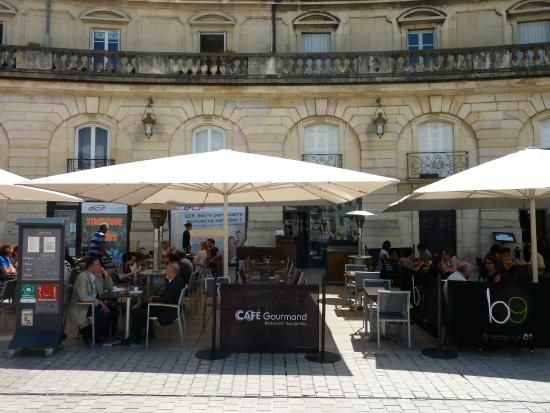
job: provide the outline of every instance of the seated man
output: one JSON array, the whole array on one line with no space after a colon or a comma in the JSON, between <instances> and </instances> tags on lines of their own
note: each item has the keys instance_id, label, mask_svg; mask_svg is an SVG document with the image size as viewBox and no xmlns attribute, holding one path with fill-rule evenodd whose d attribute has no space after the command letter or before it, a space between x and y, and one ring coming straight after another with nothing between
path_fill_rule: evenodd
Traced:
<instances>
[{"instance_id":1,"label":"seated man","mask_svg":"<svg viewBox=\"0 0 550 413\"><path fill-rule=\"evenodd\" d=\"M180 296L181 291L184 287L183 280L178 276L179 268L178 264L169 264L166 268L165 272L166 282L165 289L159 297L150 297L149 302L156 302L168 304L177 304ZM141 343L143 336L142 330L146 327L147 319L147 304L144 304L133 311L131 317L132 324L131 327L131 337L123 342L126 344ZM150 316L158 317L158 320L161 325L170 325L177 317L177 310L174 308L158 307L151 307Z\"/></svg>"},{"instance_id":2,"label":"seated man","mask_svg":"<svg viewBox=\"0 0 550 413\"><path fill-rule=\"evenodd\" d=\"M444 285L443 289L443 293L445 302L448 302L447 297L448 299L448 281L467 281L470 277L472 271L470 262L462 261L457 264L457 270L447 278L447 280Z\"/></svg>"},{"instance_id":3,"label":"seated man","mask_svg":"<svg viewBox=\"0 0 550 413\"><path fill-rule=\"evenodd\" d=\"M403 257L399 259L400 275L400 286L402 290L412 291L412 278L416 272L420 271L426 264L422 261L415 261L414 252L412 248L405 248Z\"/></svg>"},{"instance_id":4,"label":"seated man","mask_svg":"<svg viewBox=\"0 0 550 413\"><path fill-rule=\"evenodd\" d=\"M88 256L85 261L84 270L77 277L74 284L70 303L94 302L95 308L95 315L94 322L95 324L96 336L106 336L108 333L108 327L111 326L113 332L116 331L116 324L118 316L118 311L116 307L110 306L100 298L106 291L112 290L113 286L112 279L101 265L99 257L93 256ZM80 326L84 325L87 317L91 315L91 308L87 306L71 305L67 313L68 320L73 322ZM88 326L80 330L83 341L88 344L91 337L91 327Z\"/></svg>"}]
</instances>

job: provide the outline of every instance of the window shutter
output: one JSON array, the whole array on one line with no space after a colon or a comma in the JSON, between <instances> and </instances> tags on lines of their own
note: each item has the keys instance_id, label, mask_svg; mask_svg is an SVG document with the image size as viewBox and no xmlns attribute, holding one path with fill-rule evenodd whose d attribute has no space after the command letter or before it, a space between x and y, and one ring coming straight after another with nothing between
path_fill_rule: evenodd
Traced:
<instances>
[{"instance_id":1,"label":"window shutter","mask_svg":"<svg viewBox=\"0 0 550 413\"><path fill-rule=\"evenodd\" d=\"M539 43L546 42L550 41L550 21L536 21L532 22L518 23L518 42L523 44L528 43Z\"/></svg>"},{"instance_id":2,"label":"window shutter","mask_svg":"<svg viewBox=\"0 0 550 413\"><path fill-rule=\"evenodd\" d=\"M539 122L539 147L543 149L550 149L550 119L546 119Z\"/></svg>"}]
</instances>

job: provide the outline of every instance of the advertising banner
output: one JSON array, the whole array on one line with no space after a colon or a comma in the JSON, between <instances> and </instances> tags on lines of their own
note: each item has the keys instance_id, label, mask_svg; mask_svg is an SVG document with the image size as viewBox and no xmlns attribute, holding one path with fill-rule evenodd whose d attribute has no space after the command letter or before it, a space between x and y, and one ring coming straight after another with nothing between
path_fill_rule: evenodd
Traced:
<instances>
[{"instance_id":1,"label":"advertising banner","mask_svg":"<svg viewBox=\"0 0 550 413\"><path fill-rule=\"evenodd\" d=\"M128 221L128 206L119 204L91 202L84 202L81 207L82 227L82 243L83 250L88 249L90 239L102 223L109 224L109 230L106 236L107 248L112 257L114 263L120 262L122 254L128 250L128 234L129 230Z\"/></svg>"},{"instance_id":2,"label":"advertising banner","mask_svg":"<svg viewBox=\"0 0 550 413\"><path fill-rule=\"evenodd\" d=\"M519 347L550 347L550 299L550 286L542 284L528 284L514 283L499 285L490 285L486 283L468 282L449 282L447 312L449 327L449 337L456 343L483 348L506 346Z\"/></svg>"},{"instance_id":3,"label":"advertising banner","mask_svg":"<svg viewBox=\"0 0 550 413\"><path fill-rule=\"evenodd\" d=\"M193 253L200 250L200 242L212 237L223 255L223 218L224 212L223 207L197 207L185 206L171 212L170 240L172 245L178 249L182 249L182 234L185 229L184 225L189 222L193 224L193 229L191 233L191 245ZM229 263L233 265L236 261L236 248L245 244L246 237L247 219L246 207L230 207L228 211L229 235Z\"/></svg>"},{"instance_id":4,"label":"advertising banner","mask_svg":"<svg viewBox=\"0 0 550 413\"><path fill-rule=\"evenodd\" d=\"M318 286L294 285L221 285L221 319L220 323L221 347L222 351L237 352L317 352L319 345L319 311L317 303L318 297Z\"/></svg>"}]
</instances>

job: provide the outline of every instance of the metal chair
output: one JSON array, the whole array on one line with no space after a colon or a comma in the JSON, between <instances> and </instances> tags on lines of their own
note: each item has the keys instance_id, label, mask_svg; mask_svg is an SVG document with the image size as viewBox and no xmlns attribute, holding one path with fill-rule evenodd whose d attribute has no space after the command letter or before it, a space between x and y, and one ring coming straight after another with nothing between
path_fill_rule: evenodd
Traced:
<instances>
[{"instance_id":1,"label":"metal chair","mask_svg":"<svg viewBox=\"0 0 550 413\"><path fill-rule=\"evenodd\" d=\"M3 326L3 334L5 334L7 330L7 323L6 314L7 310L15 308L14 300L15 296L16 279L11 279L0 283L0 311L2 312ZM6 302L6 300L10 300L10 302Z\"/></svg>"},{"instance_id":2,"label":"metal chair","mask_svg":"<svg viewBox=\"0 0 550 413\"><path fill-rule=\"evenodd\" d=\"M408 348L411 349L410 320L410 291L391 291L381 290L378 292L377 315L377 334L378 348L380 348L380 328L382 323L392 322L401 323L406 323L408 330Z\"/></svg>"},{"instance_id":3,"label":"metal chair","mask_svg":"<svg viewBox=\"0 0 550 413\"><path fill-rule=\"evenodd\" d=\"M172 308L176 309L177 313L177 318L173 321L177 321L180 337L180 342L183 347L184 341L184 336L186 336L186 323L184 311L184 298L187 292L188 286L185 286L181 291L177 304L157 303L153 302L148 304L147 311L147 321L146 338L146 350L148 349L149 337L150 322L153 321L158 320L158 316L151 316L150 311L152 307L161 308Z\"/></svg>"},{"instance_id":4,"label":"metal chair","mask_svg":"<svg viewBox=\"0 0 550 413\"><path fill-rule=\"evenodd\" d=\"M70 302L73 292L73 285L69 285L65 287L66 307L66 312L71 305L85 306L89 306L91 309L91 314L85 319L90 323L92 332L92 340L91 345L92 349L95 349L95 303L90 301L91 302ZM79 337L81 325L77 325L79 332L77 338Z\"/></svg>"},{"instance_id":5,"label":"metal chair","mask_svg":"<svg viewBox=\"0 0 550 413\"><path fill-rule=\"evenodd\" d=\"M383 279L363 279L363 288L375 287L386 290L390 290L391 286L391 281ZM363 302L364 318L363 323L363 327L366 333L367 320L371 320L372 302L373 301L369 301L368 307L365 299ZM366 298L366 293L364 297Z\"/></svg>"},{"instance_id":6,"label":"metal chair","mask_svg":"<svg viewBox=\"0 0 550 413\"><path fill-rule=\"evenodd\" d=\"M366 265L358 264L345 264L344 269L345 284L346 300L350 309L351 309L352 305L352 294L355 290L355 283L354 279L350 276L350 272L361 271L367 271Z\"/></svg>"},{"instance_id":7,"label":"metal chair","mask_svg":"<svg viewBox=\"0 0 550 413\"><path fill-rule=\"evenodd\" d=\"M352 282L353 289L351 292L355 299L355 304L357 307L363 304L364 293L363 286L363 281L367 279L380 279L380 275L378 272L356 271L355 280L356 281Z\"/></svg>"}]
</instances>

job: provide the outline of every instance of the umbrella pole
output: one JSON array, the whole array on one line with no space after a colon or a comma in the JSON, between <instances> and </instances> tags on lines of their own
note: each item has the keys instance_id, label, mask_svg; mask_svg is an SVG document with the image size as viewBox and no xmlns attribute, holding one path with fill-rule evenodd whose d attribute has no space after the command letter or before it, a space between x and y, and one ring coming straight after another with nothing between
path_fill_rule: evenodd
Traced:
<instances>
[{"instance_id":1,"label":"umbrella pole","mask_svg":"<svg viewBox=\"0 0 550 413\"><path fill-rule=\"evenodd\" d=\"M531 253L532 273L532 277L533 283L538 283L538 261L537 238L536 213L536 201L532 196L530 199L529 197L530 217L531 241Z\"/></svg>"},{"instance_id":2,"label":"umbrella pole","mask_svg":"<svg viewBox=\"0 0 550 413\"><path fill-rule=\"evenodd\" d=\"M322 293L321 297L322 301L321 312L321 338L320 349L319 353L307 353L305 356L306 360L313 362L320 363L333 363L337 362L341 360L340 354L333 352L329 352L325 351L326 325L326 271L325 271L322 278Z\"/></svg>"},{"instance_id":3,"label":"umbrella pole","mask_svg":"<svg viewBox=\"0 0 550 413\"><path fill-rule=\"evenodd\" d=\"M224 228L223 251L224 251L223 256L223 276L229 276L229 266L228 235L229 231L228 226L228 203L227 184L224 184Z\"/></svg>"}]
</instances>

